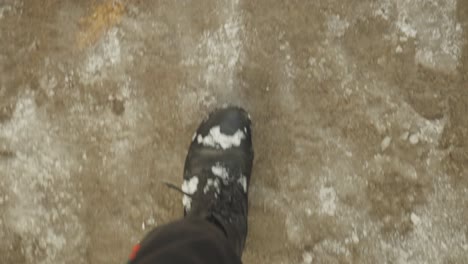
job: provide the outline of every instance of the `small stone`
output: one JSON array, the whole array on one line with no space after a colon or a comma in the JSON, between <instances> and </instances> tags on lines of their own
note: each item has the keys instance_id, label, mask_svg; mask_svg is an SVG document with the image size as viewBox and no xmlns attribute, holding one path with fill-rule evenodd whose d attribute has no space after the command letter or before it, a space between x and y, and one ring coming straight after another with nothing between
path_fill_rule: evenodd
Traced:
<instances>
[{"instance_id":1,"label":"small stone","mask_svg":"<svg viewBox=\"0 0 468 264\"><path fill-rule=\"evenodd\" d=\"M390 145L392 140L391 137L387 136L386 136L381 143L381 151L384 152Z\"/></svg>"},{"instance_id":2,"label":"small stone","mask_svg":"<svg viewBox=\"0 0 468 264\"><path fill-rule=\"evenodd\" d=\"M396 51L397 54L399 54L403 52L403 50L401 46L397 46Z\"/></svg>"},{"instance_id":3,"label":"small stone","mask_svg":"<svg viewBox=\"0 0 468 264\"><path fill-rule=\"evenodd\" d=\"M412 134L409 138L409 142L413 145L415 145L419 143L419 135L417 134Z\"/></svg>"},{"instance_id":4,"label":"small stone","mask_svg":"<svg viewBox=\"0 0 468 264\"><path fill-rule=\"evenodd\" d=\"M312 57L310 57L308 61L309 65L312 66L316 65L316 59Z\"/></svg>"},{"instance_id":5,"label":"small stone","mask_svg":"<svg viewBox=\"0 0 468 264\"><path fill-rule=\"evenodd\" d=\"M153 226L157 223L156 222L155 220L152 216L147 220L147 224Z\"/></svg>"},{"instance_id":6,"label":"small stone","mask_svg":"<svg viewBox=\"0 0 468 264\"><path fill-rule=\"evenodd\" d=\"M419 225L421 221L421 220L415 213L411 213L411 214L410 218L412 223L415 225Z\"/></svg>"},{"instance_id":7,"label":"small stone","mask_svg":"<svg viewBox=\"0 0 468 264\"><path fill-rule=\"evenodd\" d=\"M306 264L311 264L313 259L312 255L310 255L312 254L308 252L304 252L303 255L303 262Z\"/></svg>"},{"instance_id":8,"label":"small stone","mask_svg":"<svg viewBox=\"0 0 468 264\"><path fill-rule=\"evenodd\" d=\"M468 251L468 244L463 244L462 247L464 251Z\"/></svg>"}]
</instances>

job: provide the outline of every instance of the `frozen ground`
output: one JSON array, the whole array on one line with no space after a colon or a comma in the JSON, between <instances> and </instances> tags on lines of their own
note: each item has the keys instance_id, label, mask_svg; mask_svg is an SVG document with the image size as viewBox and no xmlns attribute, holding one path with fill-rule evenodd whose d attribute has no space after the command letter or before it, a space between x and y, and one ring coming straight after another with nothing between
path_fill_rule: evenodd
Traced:
<instances>
[{"instance_id":1,"label":"frozen ground","mask_svg":"<svg viewBox=\"0 0 468 264\"><path fill-rule=\"evenodd\" d=\"M133 244L152 228L182 216L182 196L161 185L162 180L181 183L183 161L194 130L209 110L226 103L240 104L250 111L253 119L256 157L251 189L249 235L243 263L396 263L467 264L468 253L468 0L321 0L309 1L257 0L142 0L102 1L80 0L0 0L0 263L123 263Z\"/></svg>"}]
</instances>

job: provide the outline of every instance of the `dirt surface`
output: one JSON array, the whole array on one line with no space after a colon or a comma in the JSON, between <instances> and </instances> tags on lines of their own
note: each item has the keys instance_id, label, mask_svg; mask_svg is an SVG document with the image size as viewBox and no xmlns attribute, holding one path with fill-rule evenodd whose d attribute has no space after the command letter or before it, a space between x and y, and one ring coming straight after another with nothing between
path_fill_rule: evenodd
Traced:
<instances>
[{"instance_id":1,"label":"dirt surface","mask_svg":"<svg viewBox=\"0 0 468 264\"><path fill-rule=\"evenodd\" d=\"M123 263L133 245L150 229L182 217L181 195L162 186L161 180L182 183L182 166L193 131L210 110L227 103L240 105L249 110L253 118L256 156L250 194L249 235L243 263L422 263L463 264L468 257L468 0L318 0L314 1L232 0L154 0L99 1L81 0L1 0L0 5L0 238L0 263Z\"/></svg>"}]
</instances>

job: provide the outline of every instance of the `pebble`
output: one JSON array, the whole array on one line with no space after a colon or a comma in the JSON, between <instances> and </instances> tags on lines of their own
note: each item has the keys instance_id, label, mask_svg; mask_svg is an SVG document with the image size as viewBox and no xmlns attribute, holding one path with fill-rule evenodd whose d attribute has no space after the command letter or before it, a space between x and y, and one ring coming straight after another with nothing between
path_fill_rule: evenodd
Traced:
<instances>
[{"instance_id":1,"label":"pebble","mask_svg":"<svg viewBox=\"0 0 468 264\"><path fill-rule=\"evenodd\" d=\"M396 50L396 54L397 52L398 54L403 52L403 50L401 46L397 46Z\"/></svg>"},{"instance_id":2,"label":"pebble","mask_svg":"<svg viewBox=\"0 0 468 264\"><path fill-rule=\"evenodd\" d=\"M390 145L392 140L392 138L388 136L386 136L381 143L381 148L382 152L386 150Z\"/></svg>"},{"instance_id":3,"label":"pebble","mask_svg":"<svg viewBox=\"0 0 468 264\"><path fill-rule=\"evenodd\" d=\"M410 218L413 224L415 225L419 225L421 221L421 220L415 213L411 213L411 214Z\"/></svg>"},{"instance_id":4,"label":"pebble","mask_svg":"<svg viewBox=\"0 0 468 264\"><path fill-rule=\"evenodd\" d=\"M415 145L419 143L419 135L417 134L412 134L409 138L409 142L413 145Z\"/></svg>"}]
</instances>

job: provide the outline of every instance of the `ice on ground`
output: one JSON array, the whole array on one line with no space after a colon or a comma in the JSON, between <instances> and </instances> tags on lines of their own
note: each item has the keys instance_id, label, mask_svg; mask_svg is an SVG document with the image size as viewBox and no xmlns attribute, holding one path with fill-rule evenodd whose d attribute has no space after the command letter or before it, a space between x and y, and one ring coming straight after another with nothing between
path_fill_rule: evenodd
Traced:
<instances>
[{"instance_id":1,"label":"ice on ground","mask_svg":"<svg viewBox=\"0 0 468 264\"><path fill-rule=\"evenodd\" d=\"M320 211L323 215L324 214L331 216L334 216L336 211L336 193L333 187L322 187L319 192L319 198L321 203L321 207Z\"/></svg>"}]
</instances>

